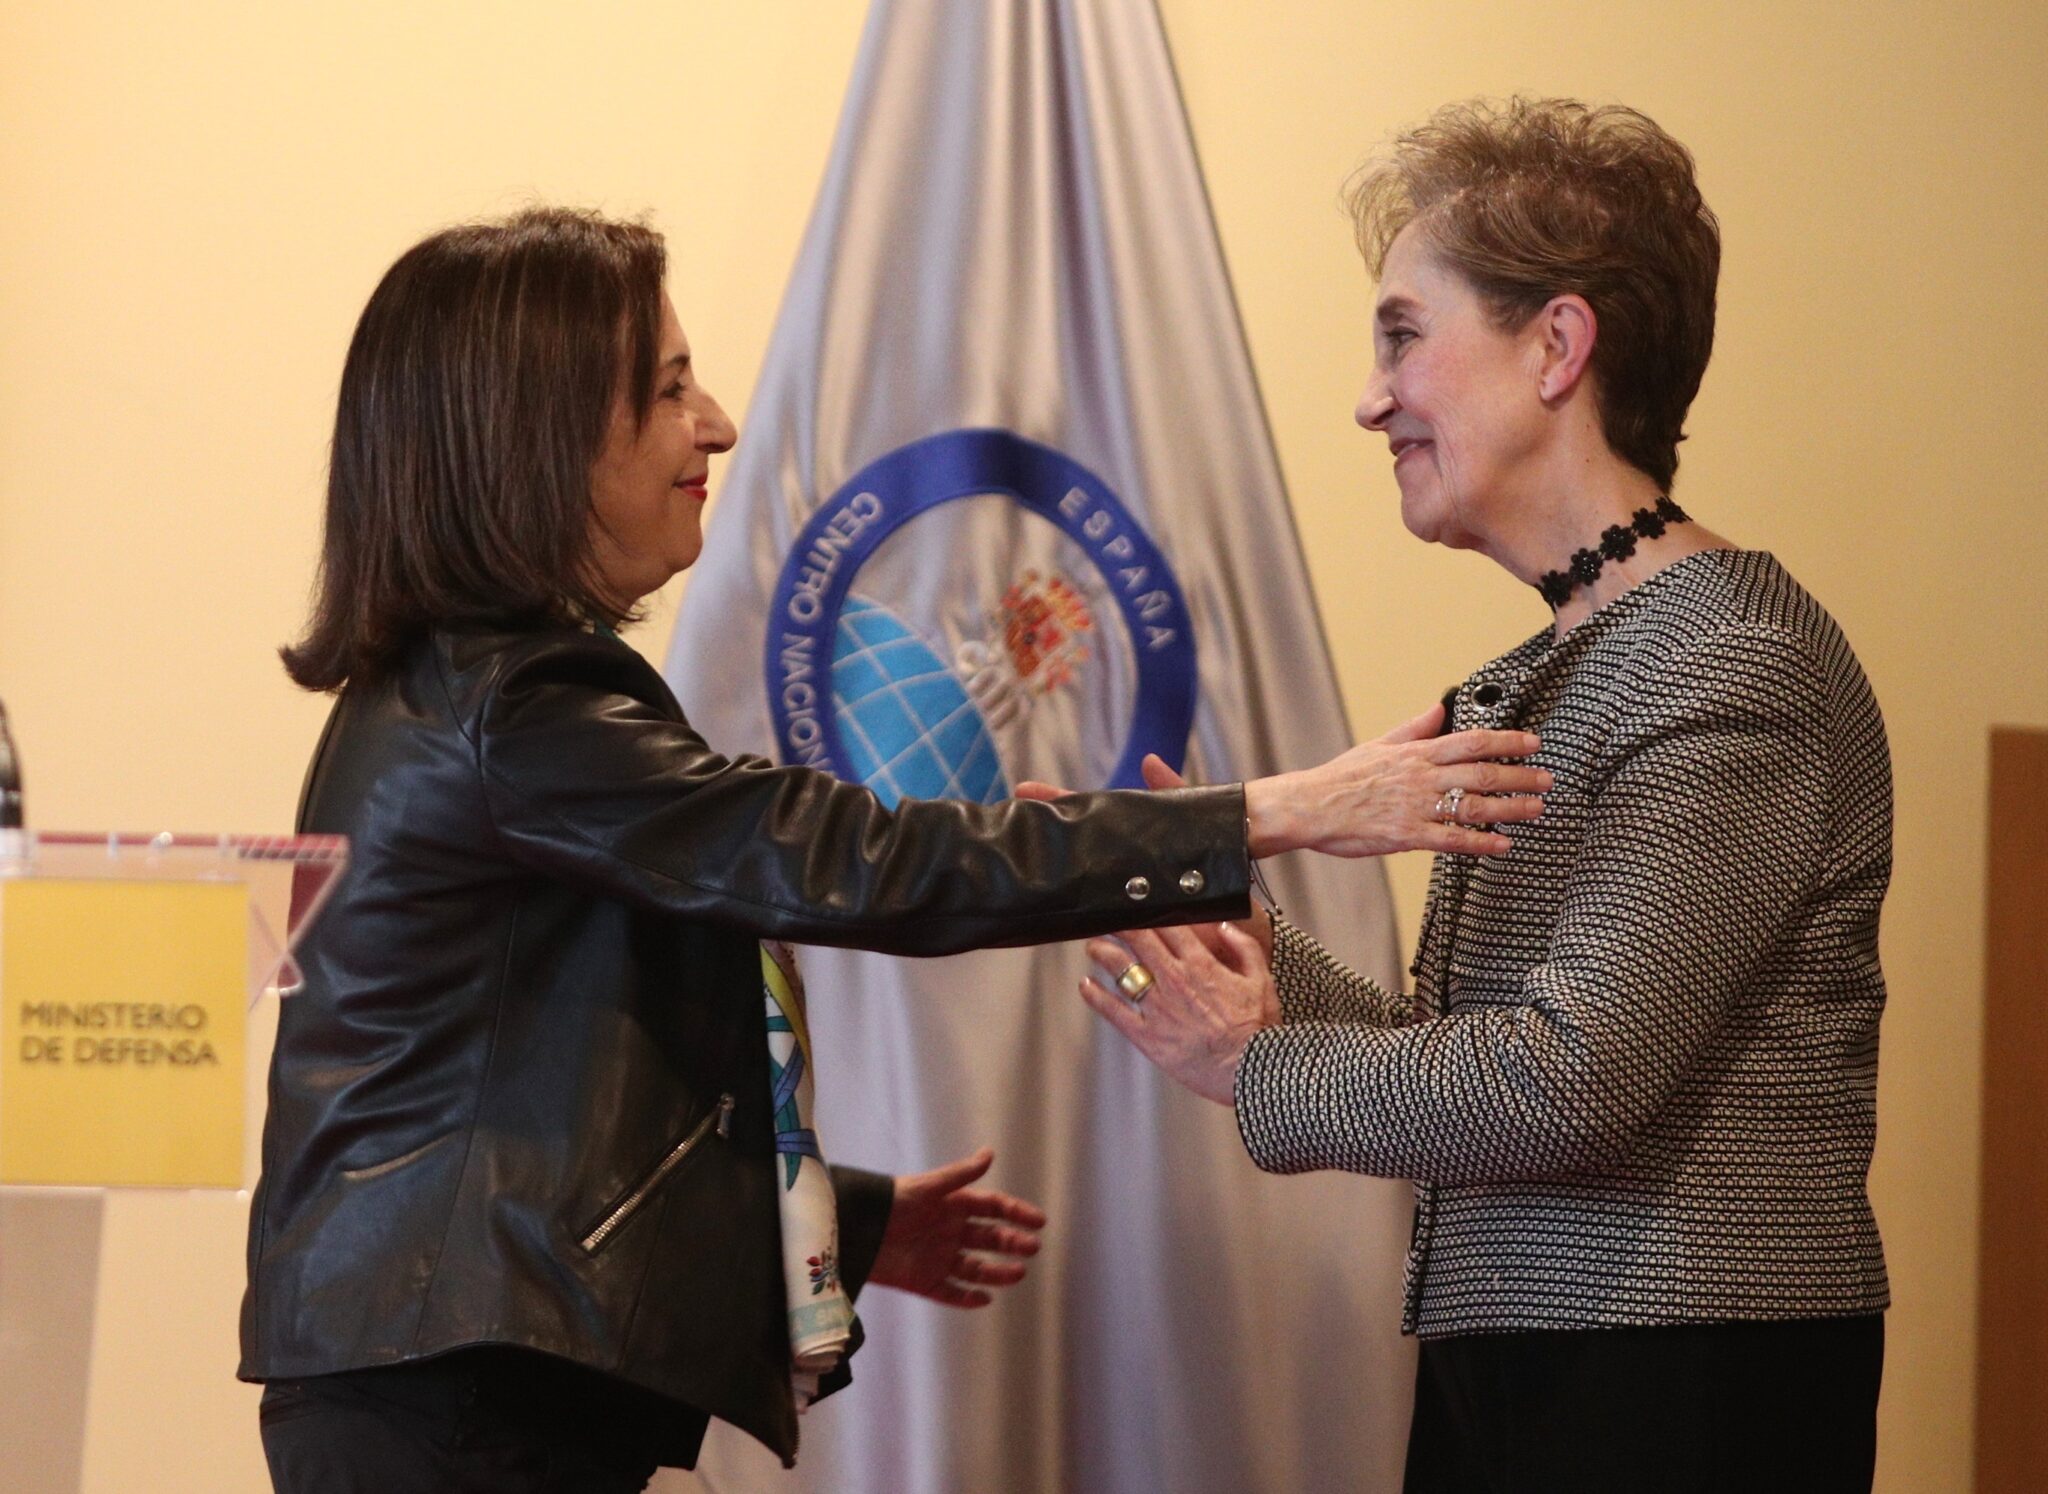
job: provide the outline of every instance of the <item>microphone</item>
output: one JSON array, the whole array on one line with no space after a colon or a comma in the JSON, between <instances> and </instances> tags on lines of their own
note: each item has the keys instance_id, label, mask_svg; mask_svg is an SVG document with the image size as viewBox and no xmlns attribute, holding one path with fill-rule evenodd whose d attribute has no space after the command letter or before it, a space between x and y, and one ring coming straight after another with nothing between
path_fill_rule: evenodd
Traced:
<instances>
[{"instance_id":1,"label":"microphone","mask_svg":"<svg viewBox=\"0 0 2048 1494\"><path fill-rule=\"evenodd\" d=\"M18 752L10 735L4 704L0 704L0 832L21 831L24 825L24 802Z\"/></svg>"}]
</instances>

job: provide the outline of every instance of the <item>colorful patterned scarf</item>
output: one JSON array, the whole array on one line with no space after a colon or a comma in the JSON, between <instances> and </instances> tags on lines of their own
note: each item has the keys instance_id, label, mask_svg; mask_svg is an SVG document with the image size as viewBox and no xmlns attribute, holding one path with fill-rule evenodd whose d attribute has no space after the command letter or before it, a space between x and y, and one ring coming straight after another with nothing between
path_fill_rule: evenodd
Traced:
<instances>
[{"instance_id":1,"label":"colorful patterned scarf","mask_svg":"<svg viewBox=\"0 0 2048 1494\"><path fill-rule=\"evenodd\" d=\"M804 991L792 950L777 941L763 941L762 958L777 1156L778 1195L793 1374L800 1408L815 1400L819 1378L837 1367L850 1342L855 1313L840 1280L836 1197L811 1120L814 1093L812 1047L806 1016Z\"/></svg>"}]
</instances>

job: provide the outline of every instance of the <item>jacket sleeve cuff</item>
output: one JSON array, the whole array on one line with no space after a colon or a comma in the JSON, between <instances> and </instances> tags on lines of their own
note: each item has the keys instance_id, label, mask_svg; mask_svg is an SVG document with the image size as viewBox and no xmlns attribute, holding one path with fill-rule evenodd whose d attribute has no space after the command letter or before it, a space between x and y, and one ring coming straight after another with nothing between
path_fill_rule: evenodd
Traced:
<instances>
[{"instance_id":1,"label":"jacket sleeve cuff","mask_svg":"<svg viewBox=\"0 0 2048 1494\"><path fill-rule=\"evenodd\" d=\"M1274 1066L1282 1028L1272 1026L1252 1035L1243 1051L1233 1086L1233 1106L1242 1142L1254 1163L1262 1170L1279 1174L1309 1170L1308 1166L1292 1165L1287 1140L1292 1106Z\"/></svg>"},{"instance_id":2,"label":"jacket sleeve cuff","mask_svg":"<svg viewBox=\"0 0 2048 1494\"><path fill-rule=\"evenodd\" d=\"M830 1167L838 1216L841 1278L850 1298L856 1299L874 1266L893 1206L895 1180L891 1175L835 1165Z\"/></svg>"},{"instance_id":3,"label":"jacket sleeve cuff","mask_svg":"<svg viewBox=\"0 0 2048 1494\"><path fill-rule=\"evenodd\" d=\"M1411 1176L1392 1161L1405 1132L1397 1118L1381 1112L1372 1079L1385 1043L1398 1040L1397 1035L1363 1022L1321 1022L1273 1025L1253 1035L1244 1049L1234 1083L1233 1104L1241 1139L1254 1163L1266 1172L1286 1174L1342 1169L1377 1176Z\"/></svg>"},{"instance_id":4,"label":"jacket sleeve cuff","mask_svg":"<svg viewBox=\"0 0 2048 1494\"><path fill-rule=\"evenodd\" d=\"M1111 791L1065 801L1097 811L1102 801L1116 802L1118 827L1127 831L1128 859L1097 861L1088 900L1101 900L1089 916L1106 916L1115 923L1104 932L1190 922L1233 920L1248 916L1252 908L1252 864L1247 843L1243 785L1234 784L1158 791Z\"/></svg>"}]
</instances>

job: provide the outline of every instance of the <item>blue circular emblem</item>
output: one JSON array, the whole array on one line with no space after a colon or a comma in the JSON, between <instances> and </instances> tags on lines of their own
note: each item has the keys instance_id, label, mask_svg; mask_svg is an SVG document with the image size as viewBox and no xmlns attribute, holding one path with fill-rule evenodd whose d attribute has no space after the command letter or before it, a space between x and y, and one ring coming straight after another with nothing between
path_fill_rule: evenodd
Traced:
<instances>
[{"instance_id":1,"label":"blue circular emblem","mask_svg":"<svg viewBox=\"0 0 2048 1494\"><path fill-rule=\"evenodd\" d=\"M1139 761L1152 751L1180 770L1193 721L1197 687L1195 646L1184 596L1163 554L1100 477L1052 448L999 429L964 429L935 435L898 448L864 467L814 512L796 539L773 592L763 665L780 756L867 784L891 805L904 797L956 797L992 802L1010 793L988 727L967 686L914 630L875 599L849 596L855 576L886 539L922 515L954 499L1001 494L1052 523L1091 559L1127 631L1136 668L1134 707L1108 787L1142 787Z\"/></svg>"}]
</instances>

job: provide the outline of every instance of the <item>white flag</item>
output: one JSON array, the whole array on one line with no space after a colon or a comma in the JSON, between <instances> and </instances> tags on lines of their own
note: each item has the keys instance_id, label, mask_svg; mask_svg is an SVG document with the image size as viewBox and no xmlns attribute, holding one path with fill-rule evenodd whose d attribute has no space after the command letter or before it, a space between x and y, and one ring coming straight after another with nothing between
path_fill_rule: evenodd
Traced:
<instances>
[{"instance_id":1,"label":"white flag","mask_svg":"<svg viewBox=\"0 0 2048 1494\"><path fill-rule=\"evenodd\" d=\"M1140 756L1156 750L1200 781L1228 781L1325 760L1350 740L1157 15L1149 0L875 0L817 205L672 644L667 672L692 723L720 749L812 764L897 796L1002 798L1025 777L1081 788L1136 784ZM917 962L819 949L803 956L822 1085L817 1128L834 1158L894 1171L920 1170L989 1142L999 1151L992 1183L1045 1203L1052 1223L1030 1281L977 1314L872 1290L858 1304L869 1334L849 1389L807 1415L794 1487L870 1494L1373 1490L1398 1486L1413 1365L1398 1337L1400 1263L1412 1207L1407 1186L1347 1176L1267 1178L1247 1159L1230 1114L1159 1078L1075 993L1086 960L1072 945ZM1268 869L1286 911L1366 972L1396 980L1391 910L1378 865L1293 856ZM704 1481L717 1490L792 1487L770 1457L727 1429L707 1446Z\"/></svg>"}]
</instances>

